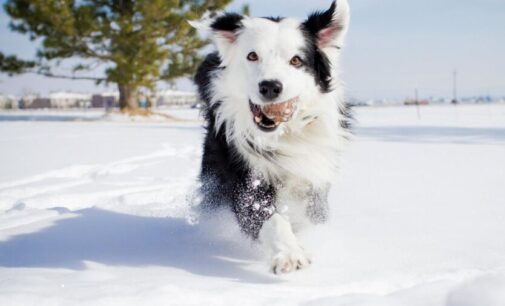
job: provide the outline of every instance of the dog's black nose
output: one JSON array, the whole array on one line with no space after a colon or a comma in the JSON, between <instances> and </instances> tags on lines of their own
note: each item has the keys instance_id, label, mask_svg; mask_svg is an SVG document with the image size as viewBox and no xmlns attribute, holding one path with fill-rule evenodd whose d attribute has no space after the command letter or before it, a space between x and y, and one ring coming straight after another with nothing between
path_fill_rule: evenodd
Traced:
<instances>
[{"instance_id":1,"label":"dog's black nose","mask_svg":"<svg viewBox=\"0 0 505 306\"><path fill-rule=\"evenodd\" d=\"M266 99L271 100L276 99L282 93L283 87L282 83L276 80L266 80L268 81L263 81L259 83L259 91L262 96Z\"/></svg>"}]
</instances>

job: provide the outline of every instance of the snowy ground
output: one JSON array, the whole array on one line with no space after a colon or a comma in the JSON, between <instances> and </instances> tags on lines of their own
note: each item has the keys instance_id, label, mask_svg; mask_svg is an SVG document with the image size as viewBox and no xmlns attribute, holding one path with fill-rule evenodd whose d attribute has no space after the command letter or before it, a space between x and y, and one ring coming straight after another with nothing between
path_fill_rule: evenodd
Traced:
<instances>
[{"instance_id":1,"label":"snowy ground","mask_svg":"<svg viewBox=\"0 0 505 306\"><path fill-rule=\"evenodd\" d=\"M195 111L175 111L178 115L191 120L177 123L136 123L96 120L102 115L71 113L71 119L54 118L55 113L0 113L0 305L290 305L505 306L505 105L435 106L421 108L421 120L417 119L416 108L399 107L358 109L356 135L346 156L341 178L331 192L332 219L330 223L307 231L303 238L315 261L309 269L281 277L270 274L260 249L238 236L230 215L211 222L199 222L191 211L189 203L199 165L202 130Z\"/></svg>"}]
</instances>

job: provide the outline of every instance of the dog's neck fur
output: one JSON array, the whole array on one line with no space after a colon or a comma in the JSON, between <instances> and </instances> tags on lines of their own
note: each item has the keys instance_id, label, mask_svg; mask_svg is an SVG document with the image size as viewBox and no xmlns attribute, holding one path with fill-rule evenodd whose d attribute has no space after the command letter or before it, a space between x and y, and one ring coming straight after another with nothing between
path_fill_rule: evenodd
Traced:
<instances>
[{"instance_id":1,"label":"dog's neck fur","mask_svg":"<svg viewBox=\"0 0 505 306\"><path fill-rule=\"evenodd\" d=\"M338 109L343 105L344 98L339 86L336 84L332 92L318 95L313 101L302 103L296 118L280 127L275 133L262 133L252 123L252 114L244 108L248 107L246 98L215 95L216 132L225 127L227 143L234 146L247 163L252 171L256 173L272 184L289 181L305 184L316 189L323 189L334 179L338 169L339 157L347 136L346 131L341 128L339 123L342 116ZM214 85L227 84L226 80L228 76L226 69L221 71ZM214 91L219 92L218 86Z\"/></svg>"}]
</instances>

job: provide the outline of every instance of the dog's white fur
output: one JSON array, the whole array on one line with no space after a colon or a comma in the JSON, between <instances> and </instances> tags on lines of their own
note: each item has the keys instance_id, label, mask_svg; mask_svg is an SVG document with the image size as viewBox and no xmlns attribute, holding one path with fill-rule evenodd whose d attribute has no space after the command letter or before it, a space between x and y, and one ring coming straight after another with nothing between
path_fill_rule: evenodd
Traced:
<instances>
[{"instance_id":1,"label":"dog's white fur","mask_svg":"<svg viewBox=\"0 0 505 306\"><path fill-rule=\"evenodd\" d=\"M309 258L299 243L294 233L306 223L306 210L308 203L302 194L310 189L324 189L334 180L339 162L339 158L346 136L339 124L342 115L339 111L344 99L338 72L338 62L340 50L333 46L342 46L346 34L349 21L349 8L347 0L339 0L333 19L344 27L337 35L330 37L328 33L321 33L322 38L327 40L320 47L330 60L332 68L333 91L323 94L315 84L313 76L302 69L297 69L289 64L290 58L301 53L306 41L299 28L302 21L290 17L277 22L259 18L245 18L239 35L214 31L212 38L218 49L222 62L226 69L217 71L211 86L213 103L220 103L217 113L216 132L226 121L226 134L228 142L234 144L240 153L260 176L271 182L282 182L278 192L277 212L263 225L259 239L272 249L273 253L272 269L276 272L288 272L310 264ZM274 132L266 133L259 129L252 119L248 101L261 105L263 103L258 91L258 82L272 79L281 80L284 89L277 101L285 101L299 96L298 108L292 119L284 123ZM260 59L256 62L247 61L246 55L252 51L256 52ZM276 153L272 158L266 158L257 151L272 151ZM209 24L206 20L194 26L202 28ZM255 149L251 149L249 143L254 144Z\"/></svg>"}]
</instances>

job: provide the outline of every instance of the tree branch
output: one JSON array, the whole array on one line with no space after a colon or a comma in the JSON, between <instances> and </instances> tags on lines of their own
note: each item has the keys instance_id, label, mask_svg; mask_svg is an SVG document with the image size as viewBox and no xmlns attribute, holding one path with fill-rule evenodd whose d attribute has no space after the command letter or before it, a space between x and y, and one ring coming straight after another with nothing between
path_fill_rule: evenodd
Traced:
<instances>
[{"instance_id":1,"label":"tree branch","mask_svg":"<svg viewBox=\"0 0 505 306\"><path fill-rule=\"evenodd\" d=\"M60 75L46 72L34 71L29 71L28 73L36 74L51 78L63 79L76 80L88 80L90 81L103 82L107 80L105 78L101 78L86 76L74 76Z\"/></svg>"}]
</instances>

